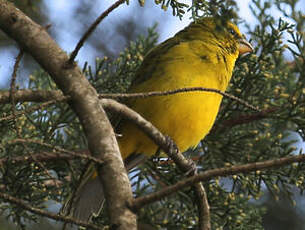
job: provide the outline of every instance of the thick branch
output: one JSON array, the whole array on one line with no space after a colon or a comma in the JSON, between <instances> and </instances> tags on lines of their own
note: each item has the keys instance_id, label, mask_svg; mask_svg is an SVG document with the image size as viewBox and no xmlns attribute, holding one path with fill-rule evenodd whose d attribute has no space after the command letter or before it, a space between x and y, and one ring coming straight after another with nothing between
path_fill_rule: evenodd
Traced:
<instances>
[{"instance_id":1,"label":"thick branch","mask_svg":"<svg viewBox=\"0 0 305 230\"><path fill-rule=\"evenodd\" d=\"M210 230L211 228L211 221L210 210L210 206L208 202L208 198L204 187L203 187L202 183L197 183L193 186L196 193L196 196L198 200L197 203L199 215L199 230Z\"/></svg>"},{"instance_id":2,"label":"thick branch","mask_svg":"<svg viewBox=\"0 0 305 230\"><path fill-rule=\"evenodd\" d=\"M90 152L95 156L106 162L100 167L99 172L104 189L106 200L110 205L107 206L110 217L110 223L114 226L118 226L118 229L136 229L136 216L126 206L126 201L132 200L132 193L128 178L119 150L113 130L105 113L99 102L98 96L95 90L83 75L78 67L73 65L67 67L68 57L66 53L54 42L42 26L38 25L11 4L4 0L0 0L0 28L8 35L15 40L23 50L31 54L36 61L47 71L64 94L70 97L70 105L80 119L86 135Z\"/></svg>"}]
</instances>

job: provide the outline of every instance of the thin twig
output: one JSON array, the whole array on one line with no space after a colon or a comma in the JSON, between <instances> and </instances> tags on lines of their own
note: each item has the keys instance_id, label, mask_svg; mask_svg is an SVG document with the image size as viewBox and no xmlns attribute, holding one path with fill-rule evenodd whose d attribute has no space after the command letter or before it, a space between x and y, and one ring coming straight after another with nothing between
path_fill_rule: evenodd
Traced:
<instances>
[{"instance_id":1,"label":"thin twig","mask_svg":"<svg viewBox=\"0 0 305 230\"><path fill-rule=\"evenodd\" d=\"M57 152L43 152L42 150L42 152L31 154L34 155L37 161L44 162L55 160L71 160L75 158L76 157L82 157L80 156L73 156L65 154L61 154ZM34 161L31 156L25 155L27 156L22 155L24 156L18 156L14 157L10 156L11 157L6 157L0 158L0 166L2 166L9 162L13 164L21 164L30 163Z\"/></svg>"},{"instance_id":2,"label":"thin twig","mask_svg":"<svg viewBox=\"0 0 305 230\"><path fill-rule=\"evenodd\" d=\"M3 117L0 118L0 122L5 121L11 120L15 118L13 117L19 116L20 116L27 113L33 112L39 109L41 109L48 106L56 103L62 101L66 100L66 98L63 98L63 99L59 101L60 100L53 100L46 102L42 104L36 105L21 111L16 112L15 115L15 116L14 115L10 115Z\"/></svg>"},{"instance_id":3,"label":"thin twig","mask_svg":"<svg viewBox=\"0 0 305 230\"><path fill-rule=\"evenodd\" d=\"M91 224L86 222L80 221L71 217L67 217L56 214L37 208L30 205L25 201L12 196L6 193L4 193L0 192L0 198L1 198L7 202L12 203L26 210L35 214L59 221L75 224L80 226L87 227L91 229L98 230L105 229L93 224Z\"/></svg>"},{"instance_id":4,"label":"thin twig","mask_svg":"<svg viewBox=\"0 0 305 230\"><path fill-rule=\"evenodd\" d=\"M20 139L15 139L11 141L9 141L9 144L19 143L23 143L27 144L32 143L41 145L55 150L62 153L81 158L92 161L100 165L104 163L103 161L99 159L88 154L82 154L69 150L61 148L57 146L52 145L47 143L42 142L38 140L30 139L24 139L18 138Z\"/></svg>"},{"instance_id":5,"label":"thin twig","mask_svg":"<svg viewBox=\"0 0 305 230\"><path fill-rule=\"evenodd\" d=\"M259 112L253 114L241 115L235 118L229 119L214 125L210 133L217 131L217 132L221 132L225 129L231 128L238 125L247 124L252 122L255 121L270 117L270 115L275 114L275 112L281 109L281 111L285 111L285 107L271 107L273 108L266 109Z\"/></svg>"},{"instance_id":6,"label":"thin twig","mask_svg":"<svg viewBox=\"0 0 305 230\"><path fill-rule=\"evenodd\" d=\"M16 85L17 71L19 67L19 65L21 61L21 59L23 55L23 51L21 49L18 55L17 55L15 63L13 69L12 77L10 87L10 97L13 108L15 108L14 93L15 95L16 89Z\"/></svg>"},{"instance_id":7,"label":"thin twig","mask_svg":"<svg viewBox=\"0 0 305 230\"><path fill-rule=\"evenodd\" d=\"M76 56L83 45L85 41L91 34L96 28L101 21L112 11L120 5L124 3L127 0L120 0L116 2L100 15L95 21L88 29L79 41L75 48L71 54L69 59L68 62L69 65L72 65Z\"/></svg>"},{"instance_id":8,"label":"thin twig","mask_svg":"<svg viewBox=\"0 0 305 230\"><path fill-rule=\"evenodd\" d=\"M99 99L106 98L116 99L119 98L145 98L155 96L163 96L196 91L203 92L210 92L217 93L225 97L227 97L238 102L239 103L255 111L259 112L263 112L258 108L239 98L227 93L221 91L216 89L200 87L192 87L188 88L182 88L173 90L165 91L156 91L141 93L115 93L99 94ZM36 102L40 102L52 100L56 99L58 101L68 100L68 97L64 97L62 93L58 90L48 91L37 90L33 91L29 90L17 90L16 93L16 99L20 102L31 101ZM4 103L8 102L8 92L0 92L0 103Z\"/></svg>"},{"instance_id":9,"label":"thin twig","mask_svg":"<svg viewBox=\"0 0 305 230\"><path fill-rule=\"evenodd\" d=\"M211 92L216 93L233 100L255 111L260 112L262 111L258 108L239 98L235 96L217 89L201 87L190 87L188 88L181 88L173 90L163 91L157 91L141 93L134 93L114 94L99 94L100 99L101 98L109 98L113 99L120 98L136 98L134 97L143 98L155 96L164 96L176 94L181 93L191 92L198 91Z\"/></svg>"},{"instance_id":10,"label":"thin twig","mask_svg":"<svg viewBox=\"0 0 305 230\"><path fill-rule=\"evenodd\" d=\"M222 176L222 177L226 176L235 175L241 173L247 173L254 172L258 170L267 170L272 168L279 167L291 164L297 162L305 162L305 154L300 154L302 155L284 157L271 160L269 160L234 166L208 170L193 176L180 181L173 185L167 187L158 191L135 199L133 203L131 204L131 208L136 210L146 205L154 202L172 194L184 188L191 186L196 183L200 181L207 181L213 178Z\"/></svg>"},{"instance_id":11,"label":"thin twig","mask_svg":"<svg viewBox=\"0 0 305 230\"><path fill-rule=\"evenodd\" d=\"M20 131L17 126L16 116L15 99L16 85L17 71L23 55L23 51L21 49L16 59L13 70L11 82L10 87L9 95L12 107L12 114L14 118L14 123L17 134L18 135L20 135Z\"/></svg>"}]
</instances>

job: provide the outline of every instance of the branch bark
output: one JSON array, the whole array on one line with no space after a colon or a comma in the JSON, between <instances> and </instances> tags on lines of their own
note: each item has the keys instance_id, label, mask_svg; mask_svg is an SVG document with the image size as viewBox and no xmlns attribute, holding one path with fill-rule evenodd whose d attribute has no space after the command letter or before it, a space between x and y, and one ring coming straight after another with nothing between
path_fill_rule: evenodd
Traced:
<instances>
[{"instance_id":1,"label":"branch bark","mask_svg":"<svg viewBox=\"0 0 305 230\"><path fill-rule=\"evenodd\" d=\"M31 90L23 89L21 90L16 90L14 93L14 98L15 102L45 102L53 100L60 101L64 99L65 98L63 94L60 90ZM8 91L0 91L0 104L9 103L10 101L10 92Z\"/></svg>"},{"instance_id":2,"label":"branch bark","mask_svg":"<svg viewBox=\"0 0 305 230\"><path fill-rule=\"evenodd\" d=\"M45 29L34 22L20 11L12 4L4 0L0 0L0 28L9 36L14 39L23 50L28 53L47 71L58 86L62 90L63 94L70 97L69 104L79 118L84 129L88 142L89 149L92 155L106 162L99 169L100 178L103 185L111 224L121 230L126 229L136 229L136 217L134 213L130 211L126 205L126 201L132 201L132 194L130 185L119 150L113 130L103 108L100 105L97 93L87 80L82 74L80 69L76 65L66 66L69 59L66 53L62 50L48 34Z\"/></svg>"}]
</instances>

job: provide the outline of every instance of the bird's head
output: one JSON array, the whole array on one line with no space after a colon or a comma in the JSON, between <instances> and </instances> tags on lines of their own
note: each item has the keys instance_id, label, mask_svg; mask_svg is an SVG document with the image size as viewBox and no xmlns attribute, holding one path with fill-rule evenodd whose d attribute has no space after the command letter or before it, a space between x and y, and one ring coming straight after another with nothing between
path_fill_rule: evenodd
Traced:
<instances>
[{"instance_id":1,"label":"bird's head","mask_svg":"<svg viewBox=\"0 0 305 230\"><path fill-rule=\"evenodd\" d=\"M253 52L253 48L251 44L246 40L245 35L244 35L241 33L236 25L230 22L229 21L225 27L225 29L224 33L229 33L229 35L227 35L231 37L231 39L238 43L237 44L239 53L239 55L240 55L251 52Z\"/></svg>"},{"instance_id":2,"label":"bird's head","mask_svg":"<svg viewBox=\"0 0 305 230\"><path fill-rule=\"evenodd\" d=\"M188 39L196 39L203 40L210 43L215 45L221 48L226 52L236 55L240 55L254 51L252 45L246 40L244 35L240 31L236 25L230 22L224 22L220 19L213 17L204 17L195 22L191 23L190 25L180 32L179 31L179 36L185 37L183 38Z\"/></svg>"}]
</instances>

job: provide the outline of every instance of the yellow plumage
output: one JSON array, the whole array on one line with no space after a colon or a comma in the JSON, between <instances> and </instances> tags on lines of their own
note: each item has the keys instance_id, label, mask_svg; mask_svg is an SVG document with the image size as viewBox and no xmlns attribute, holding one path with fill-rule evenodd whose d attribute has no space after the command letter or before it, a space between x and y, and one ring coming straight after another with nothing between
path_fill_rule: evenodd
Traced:
<instances>
[{"instance_id":1,"label":"yellow plumage","mask_svg":"<svg viewBox=\"0 0 305 230\"><path fill-rule=\"evenodd\" d=\"M130 91L138 93L142 92L161 91L165 91L188 87L202 87L218 89L224 91L226 88L231 77L235 61L239 54L237 41L235 41L230 37L225 41L220 35L218 42L212 42L208 39L216 40L209 30L203 30L206 28L216 31L216 25L212 18L205 18L197 24L193 24L189 27L172 38L166 41L152 50L145 59L143 64L138 72L137 77ZM215 120L222 99L221 95L210 92L189 92L187 93L141 99L134 99L129 101L128 105L157 127L162 133L171 137L182 152L198 144L200 140L204 138L211 128ZM121 136L118 140L122 155L124 159L133 153L142 153L150 156L156 152L157 146L139 129L129 122L122 122L120 130ZM220 34L231 36L227 31L219 30ZM229 24L232 29L240 34L236 26ZM231 47L225 50L224 47Z\"/></svg>"},{"instance_id":2,"label":"yellow plumage","mask_svg":"<svg viewBox=\"0 0 305 230\"><path fill-rule=\"evenodd\" d=\"M225 91L230 80L236 59L238 55L252 50L251 45L247 42L234 24L217 22L214 18L204 18L196 23L191 24L171 38L154 48L145 58L129 91L133 93L138 93L156 91L165 91L190 87L201 87L212 88ZM146 98L129 99L126 104L153 124L164 134L170 136L182 152L197 145L207 134L211 128L217 115L222 98L219 94L211 92L189 92L166 96L161 96ZM150 156L156 153L157 147L142 131L129 121L123 119L119 124L117 132L121 134L118 141L122 156L128 163L134 160L135 154L144 154ZM88 180L83 182L76 195L76 201L72 206L72 216L82 220L87 220L93 213L97 213L103 201L102 186L97 178L93 175L95 171L88 171Z\"/></svg>"}]
</instances>

